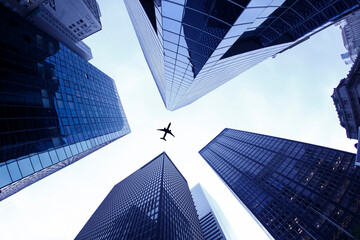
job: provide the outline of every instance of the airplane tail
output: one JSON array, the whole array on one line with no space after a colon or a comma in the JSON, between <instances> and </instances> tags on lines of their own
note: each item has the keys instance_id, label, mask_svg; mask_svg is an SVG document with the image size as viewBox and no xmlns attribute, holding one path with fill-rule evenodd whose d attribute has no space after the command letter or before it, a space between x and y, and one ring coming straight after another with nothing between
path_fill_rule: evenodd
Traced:
<instances>
[{"instance_id":1,"label":"airplane tail","mask_svg":"<svg viewBox=\"0 0 360 240\"><path fill-rule=\"evenodd\" d=\"M163 139L165 142L166 140L164 137L159 139Z\"/></svg>"}]
</instances>

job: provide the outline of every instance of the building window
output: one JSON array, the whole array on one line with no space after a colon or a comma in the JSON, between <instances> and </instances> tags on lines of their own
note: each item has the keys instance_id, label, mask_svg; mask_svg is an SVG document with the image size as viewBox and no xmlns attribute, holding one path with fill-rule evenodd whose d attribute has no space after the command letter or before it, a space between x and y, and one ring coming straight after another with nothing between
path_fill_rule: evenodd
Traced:
<instances>
[{"instance_id":1,"label":"building window","mask_svg":"<svg viewBox=\"0 0 360 240\"><path fill-rule=\"evenodd\" d=\"M39 35L36 35L37 39L37 46L39 49L43 49L44 48L43 37Z\"/></svg>"},{"instance_id":2,"label":"building window","mask_svg":"<svg viewBox=\"0 0 360 240\"><path fill-rule=\"evenodd\" d=\"M23 34L22 39L27 42L30 43L31 41L31 40L30 36L29 36L25 34Z\"/></svg>"}]
</instances>

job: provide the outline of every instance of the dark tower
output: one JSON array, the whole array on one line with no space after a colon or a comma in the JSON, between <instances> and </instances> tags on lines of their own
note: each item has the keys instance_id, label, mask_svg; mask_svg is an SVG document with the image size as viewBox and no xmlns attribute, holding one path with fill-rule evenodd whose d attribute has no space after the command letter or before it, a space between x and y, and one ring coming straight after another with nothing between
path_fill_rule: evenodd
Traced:
<instances>
[{"instance_id":1,"label":"dark tower","mask_svg":"<svg viewBox=\"0 0 360 240\"><path fill-rule=\"evenodd\" d=\"M186 180L169 158L164 152L116 185L114 187L88 221L75 239L154 239L175 239L194 240L203 239L198 218L192 197Z\"/></svg>"},{"instance_id":2,"label":"dark tower","mask_svg":"<svg viewBox=\"0 0 360 240\"><path fill-rule=\"evenodd\" d=\"M350 239L360 236L360 171L354 164L355 154L295 141L232 129L225 129L200 151L201 155L249 212L275 239Z\"/></svg>"},{"instance_id":3,"label":"dark tower","mask_svg":"<svg viewBox=\"0 0 360 240\"><path fill-rule=\"evenodd\" d=\"M74 53L65 46L6 8L0 5L0 150L0 201L29 185L74 162L129 133L130 129L113 80L98 69Z\"/></svg>"}]
</instances>

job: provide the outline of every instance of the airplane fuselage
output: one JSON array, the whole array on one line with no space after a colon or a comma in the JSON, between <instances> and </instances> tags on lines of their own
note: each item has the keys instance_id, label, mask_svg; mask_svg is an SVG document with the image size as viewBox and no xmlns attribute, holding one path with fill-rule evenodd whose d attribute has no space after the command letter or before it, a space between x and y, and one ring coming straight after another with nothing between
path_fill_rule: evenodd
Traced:
<instances>
[{"instance_id":1,"label":"airplane fuselage","mask_svg":"<svg viewBox=\"0 0 360 240\"><path fill-rule=\"evenodd\" d=\"M156 130L163 131L164 132L164 136L161 138L159 139L162 139L166 141L166 139L165 138L167 134L169 134L173 136L174 137L175 137L172 133L170 129L171 124L170 122L167 128L159 129Z\"/></svg>"}]
</instances>

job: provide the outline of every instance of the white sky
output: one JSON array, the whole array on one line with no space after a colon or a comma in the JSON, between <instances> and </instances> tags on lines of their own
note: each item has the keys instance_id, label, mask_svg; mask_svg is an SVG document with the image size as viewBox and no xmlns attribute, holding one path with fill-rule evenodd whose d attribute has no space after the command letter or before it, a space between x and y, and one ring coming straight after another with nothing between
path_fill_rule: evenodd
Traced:
<instances>
[{"instance_id":1,"label":"white sky","mask_svg":"<svg viewBox=\"0 0 360 240\"><path fill-rule=\"evenodd\" d=\"M132 133L103 148L87 157L30 186L0 203L0 239L73 239L78 233L114 185L129 175L165 150L169 156L188 181L190 188L200 182L219 204L239 239L269 239L251 218L197 152L226 127L276 136L348 151L355 152L354 142L346 138L346 132L340 125L331 97L332 92L342 78L347 75L349 69L340 58L340 54L345 52L338 27L331 27L298 46L272 59L268 59L239 76L187 107L171 112L166 110L144 58L131 23L122 1L99 1L102 17L103 30L88 38L86 42L92 49L94 59L90 62L114 79L131 128ZM155 130L166 126L170 121L175 138L167 135L167 142L160 140L162 133Z\"/></svg>"}]
</instances>

